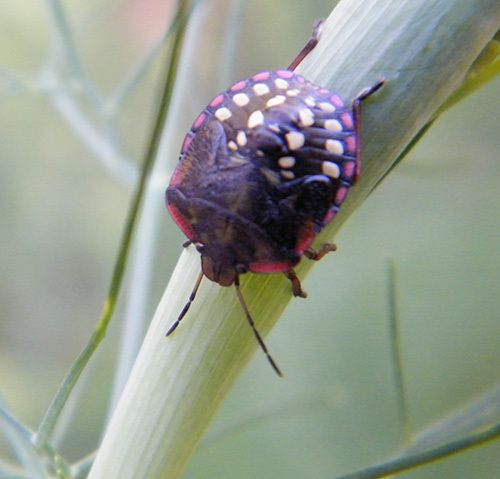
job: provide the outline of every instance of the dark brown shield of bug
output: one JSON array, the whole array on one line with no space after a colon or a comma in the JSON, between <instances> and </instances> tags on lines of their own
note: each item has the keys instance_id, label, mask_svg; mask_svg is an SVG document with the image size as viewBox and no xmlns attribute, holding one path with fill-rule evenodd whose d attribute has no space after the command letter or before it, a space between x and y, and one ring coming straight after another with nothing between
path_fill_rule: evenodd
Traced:
<instances>
[{"instance_id":1,"label":"dark brown shield of bug","mask_svg":"<svg viewBox=\"0 0 500 479\"><path fill-rule=\"evenodd\" d=\"M309 247L317 233L334 218L360 171L359 140L359 119L362 100L379 88L382 82L358 96L348 108L335 93L310 82L289 70L261 72L239 82L213 99L194 122L183 143L179 162L166 193L167 205L172 217L201 254L202 272L189 301L166 335L172 333L190 306L203 275L223 286L235 285L238 296L257 339L276 371L280 373L257 331L239 290L239 275L246 272L261 273L283 272L291 280L294 296L306 296L293 269L303 255L316 260L335 247L328 244L316 252Z\"/></svg>"},{"instance_id":2,"label":"dark brown shield of bug","mask_svg":"<svg viewBox=\"0 0 500 479\"><path fill-rule=\"evenodd\" d=\"M346 108L338 96L287 70L264 72L237 83L226 92L216 97L195 121L184 142L179 163L167 191L168 208L177 223L192 242L200 245L204 275L224 286L233 284L238 274L245 271L260 273L287 272L294 266L309 247L314 237L336 214L359 170L359 162L353 116L350 108Z\"/></svg>"}]
</instances>

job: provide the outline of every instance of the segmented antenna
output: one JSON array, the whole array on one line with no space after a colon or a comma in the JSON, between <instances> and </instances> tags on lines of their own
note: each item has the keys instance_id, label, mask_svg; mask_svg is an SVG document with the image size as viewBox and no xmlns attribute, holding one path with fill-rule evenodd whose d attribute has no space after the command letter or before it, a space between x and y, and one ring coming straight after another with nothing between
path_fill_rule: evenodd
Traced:
<instances>
[{"instance_id":1,"label":"segmented antenna","mask_svg":"<svg viewBox=\"0 0 500 479\"><path fill-rule=\"evenodd\" d=\"M239 282L238 276L234 282L237 296L250 326L258 343L265 354L270 364L276 373L282 378L283 374L270 354L268 349L261 336L256 328L255 323L249 311L241 292ZM188 301L184 306L176 321L172 324L166 333L166 337L172 334L186 314L195 298L203 277L204 276L203 272L200 272L194 287L189 297Z\"/></svg>"},{"instance_id":2,"label":"segmented antenna","mask_svg":"<svg viewBox=\"0 0 500 479\"><path fill-rule=\"evenodd\" d=\"M201 282L204 275L203 272L200 272L192 292L189 297L188 302L184 306L176 321L172 324L166 333L166 336L168 336L173 333L173 332L177 327L188 311L190 307L196 296L199 287Z\"/></svg>"},{"instance_id":3,"label":"segmented antenna","mask_svg":"<svg viewBox=\"0 0 500 479\"><path fill-rule=\"evenodd\" d=\"M239 281L239 277L236 277L235 283L234 283L237 296L240 303L250 326L258 343L265 354L270 364L276 372L278 376L283 377L283 374L270 354L267 347L264 342L261 336L257 330L253 319L249 311L242 294L240 288Z\"/></svg>"}]
</instances>

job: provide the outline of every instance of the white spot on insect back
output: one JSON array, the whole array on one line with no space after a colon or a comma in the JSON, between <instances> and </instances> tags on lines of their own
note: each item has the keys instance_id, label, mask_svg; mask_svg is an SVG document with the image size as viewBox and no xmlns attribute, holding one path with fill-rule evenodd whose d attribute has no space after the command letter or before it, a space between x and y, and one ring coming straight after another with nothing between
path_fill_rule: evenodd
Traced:
<instances>
[{"instance_id":1,"label":"white spot on insect back","mask_svg":"<svg viewBox=\"0 0 500 479\"><path fill-rule=\"evenodd\" d=\"M243 131L239 131L237 135L236 140L239 146L245 146L247 142L247 138L245 132Z\"/></svg>"},{"instance_id":2,"label":"white spot on insect back","mask_svg":"<svg viewBox=\"0 0 500 479\"><path fill-rule=\"evenodd\" d=\"M236 143L234 141L230 140L227 145L230 150L235 151L239 148L238 147Z\"/></svg>"},{"instance_id":3,"label":"white spot on insect back","mask_svg":"<svg viewBox=\"0 0 500 479\"><path fill-rule=\"evenodd\" d=\"M336 163L325 161L322 164L322 173L334 179L338 178L340 175L340 171L339 167Z\"/></svg>"},{"instance_id":4,"label":"white spot on insect back","mask_svg":"<svg viewBox=\"0 0 500 479\"><path fill-rule=\"evenodd\" d=\"M293 150L297 150L299 149L303 146L305 142L305 138L303 134L299 132L294 131L287 133L285 136L289 149L293 151Z\"/></svg>"},{"instance_id":5,"label":"white spot on insect back","mask_svg":"<svg viewBox=\"0 0 500 479\"><path fill-rule=\"evenodd\" d=\"M270 90L268 86L264 83L256 83L253 87L254 92L257 96L261 96L266 94L269 93Z\"/></svg>"},{"instance_id":6,"label":"white spot on insect back","mask_svg":"<svg viewBox=\"0 0 500 479\"><path fill-rule=\"evenodd\" d=\"M334 154L338 155L342 155L344 152L344 148L342 142L338 141L339 140L328 139L325 144L325 146L326 150Z\"/></svg>"},{"instance_id":7,"label":"white spot on insect back","mask_svg":"<svg viewBox=\"0 0 500 479\"><path fill-rule=\"evenodd\" d=\"M250 99L249 99L248 95L247 95L243 93L239 93L235 95L234 95L232 99L235 104L240 107L242 107L249 103Z\"/></svg>"},{"instance_id":8,"label":"white spot on insect back","mask_svg":"<svg viewBox=\"0 0 500 479\"><path fill-rule=\"evenodd\" d=\"M232 115L231 111L227 108L226 107L222 107L217 110L216 109L215 116L219 121L223 121L231 117Z\"/></svg>"},{"instance_id":9,"label":"white spot on insect back","mask_svg":"<svg viewBox=\"0 0 500 479\"><path fill-rule=\"evenodd\" d=\"M272 98L267 101L266 105L268 108L276 106L283 104L286 100L286 97L283 95L278 95Z\"/></svg>"},{"instance_id":10,"label":"white spot on insect back","mask_svg":"<svg viewBox=\"0 0 500 479\"><path fill-rule=\"evenodd\" d=\"M291 97L298 96L300 94L300 90L298 89L291 89L286 92L286 95Z\"/></svg>"},{"instance_id":11,"label":"white spot on insect back","mask_svg":"<svg viewBox=\"0 0 500 479\"><path fill-rule=\"evenodd\" d=\"M281 168L292 168L295 164L296 161L294 157L290 156L285 156L278 159L278 164L280 167Z\"/></svg>"},{"instance_id":12,"label":"white spot on insect back","mask_svg":"<svg viewBox=\"0 0 500 479\"><path fill-rule=\"evenodd\" d=\"M324 128L328 130L333 131L339 132L343 129L341 124L338 120L334 119L329 119L324 122Z\"/></svg>"},{"instance_id":13,"label":"white spot on insect back","mask_svg":"<svg viewBox=\"0 0 500 479\"><path fill-rule=\"evenodd\" d=\"M247 124L248 128L254 128L264 123L264 116L261 110L256 110L249 116Z\"/></svg>"},{"instance_id":14,"label":"white spot on insect back","mask_svg":"<svg viewBox=\"0 0 500 479\"><path fill-rule=\"evenodd\" d=\"M335 111L336 110L335 106L330 103L326 102L322 102L318 104L318 107L325 112L330 113Z\"/></svg>"},{"instance_id":15,"label":"white spot on insect back","mask_svg":"<svg viewBox=\"0 0 500 479\"><path fill-rule=\"evenodd\" d=\"M304 108L299 111L299 116L301 124L306 127L314 124L314 116L313 112L309 109L308 108Z\"/></svg>"},{"instance_id":16,"label":"white spot on insect back","mask_svg":"<svg viewBox=\"0 0 500 479\"><path fill-rule=\"evenodd\" d=\"M308 105L309 107L313 107L317 104L316 103L313 97L309 96L307 97L306 97L304 101L306 105Z\"/></svg>"},{"instance_id":17,"label":"white spot on insect back","mask_svg":"<svg viewBox=\"0 0 500 479\"><path fill-rule=\"evenodd\" d=\"M289 85L289 83L285 80L281 78L278 78L273 81L278 89L287 89Z\"/></svg>"}]
</instances>

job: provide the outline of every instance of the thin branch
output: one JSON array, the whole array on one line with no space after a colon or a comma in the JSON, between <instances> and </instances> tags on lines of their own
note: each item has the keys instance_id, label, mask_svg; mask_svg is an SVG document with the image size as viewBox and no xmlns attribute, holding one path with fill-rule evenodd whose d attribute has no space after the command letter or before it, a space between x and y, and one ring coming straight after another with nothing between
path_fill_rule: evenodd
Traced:
<instances>
[{"instance_id":1,"label":"thin branch","mask_svg":"<svg viewBox=\"0 0 500 479\"><path fill-rule=\"evenodd\" d=\"M439 420L435 421L428 427L414 434L413 440L411 446L406 449L406 453L416 453L436 446L448 440L452 437L457 437L468 434L471 431L477 431L497 421L500 416L500 383L478 397L471 400L464 406L452 411Z\"/></svg>"},{"instance_id":2,"label":"thin branch","mask_svg":"<svg viewBox=\"0 0 500 479\"><path fill-rule=\"evenodd\" d=\"M16 72L9 69L3 66L0 66L0 93L3 95L13 95L24 92L28 91L32 91L37 89L37 85L30 79L20 75Z\"/></svg>"},{"instance_id":3,"label":"thin branch","mask_svg":"<svg viewBox=\"0 0 500 479\"><path fill-rule=\"evenodd\" d=\"M449 442L443 445L427 451L419 453L404 455L395 459L345 475L339 476L335 479L374 479L387 477L405 471L440 460L474 447L477 447L500 437L500 423L499 423L476 434L472 434L463 438Z\"/></svg>"},{"instance_id":4,"label":"thin branch","mask_svg":"<svg viewBox=\"0 0 500 479\"><path fill-rule=\"evenodd\" d=\"M76 133L82 141L102 163L105 168L126 184L130 185L134 183L138 175L138 170L133 161L121 150L114 127L105 109L105 100L94 85L88 79L78 55L73 36L69 23L59 0L43 0L51 23L55 43L49 50L48 59L39 76L39 83L55 109ZM83 91L85 98L91 107L103 120L104 125L95 125L83 111L68 86L76 83L78 87L78 92ZM64 78L57 61L59 50L63 53L64 59L70 70L70 81Z\"/></svg>"},{"instance_id":5,"label":"thin branch","mask_svg":"<svg viewBox=\"0 0 500 479\"><path fill-rule=\"evenodd\" d=\"M388 264L388 299L390 340L393 368L394 366L394 378L397 394L397 403L402 439L405 446L411 445L411 431L409 419L409 408L403 373L403 364L401 348L401 340L399 328L399 313L397 301L397 277L394 263L391 259Z\"/></svg>"},{"instance_id":6,"label":"thin branch","mask_svg":"<svg viewBox=\"0 0 500 479\"><path fill-rule=\"evenodd\" d=\"M55 34L58 48L62 49L66 62L70 68L72 76L79 81L88 100L94 107L97 111L103 102L101 97L94 85L89 82L78 54L73 37L73 34L63 8L59 0L43 0L52 26L52 30Z\"/></svg>"},{"instance_id":7,"label":"thin branch","mask_svg":"<svg viewBox=\"0 0 500 479\"><path fill-rule=\"evenodd\" d=\"M132 160L123 152L119 148L115 141L114 143L110 136L102 133L101 129L94 125L83 112L74 97L67 92L64 88L59 86L57 80L53 77L52 73L47 71L42 76L42 85L44 85L47 97L51 104L82 141L101 162L108 171L128 185L132 185L136 181L138 174L137 168Z\"/></svg>"},{"instance_id":8,"label":"thin branch","mask_svg":"<svg viewBox=\"0 0 500 479\"><path fill-rule=\"evenodd\" d=\"M46 474L37 451L31 440L32 432L23 425L5 409L4 405L0 403L0 423L16 455L31 479L43 479L48 478Z\"/></svg>"}]
</instances>

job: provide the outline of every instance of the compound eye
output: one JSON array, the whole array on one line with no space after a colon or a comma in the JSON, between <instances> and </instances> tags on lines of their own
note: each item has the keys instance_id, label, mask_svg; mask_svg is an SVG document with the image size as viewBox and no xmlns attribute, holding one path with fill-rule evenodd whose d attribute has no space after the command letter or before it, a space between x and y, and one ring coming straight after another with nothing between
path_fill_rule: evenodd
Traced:
<instances>
[{"instance_id":1,"label":"compound eye","mask_svg":"<svg viewBox=\"0 0 500 479\"><path fill-rule=\"evenodd\" d=\"M198 252L201 253L204 251L205 247L205 245L201 243L197 242L196 244L195 242L195 247Z\"/></svg>"}]
</instances>

